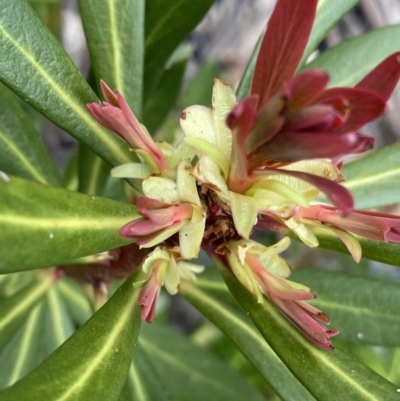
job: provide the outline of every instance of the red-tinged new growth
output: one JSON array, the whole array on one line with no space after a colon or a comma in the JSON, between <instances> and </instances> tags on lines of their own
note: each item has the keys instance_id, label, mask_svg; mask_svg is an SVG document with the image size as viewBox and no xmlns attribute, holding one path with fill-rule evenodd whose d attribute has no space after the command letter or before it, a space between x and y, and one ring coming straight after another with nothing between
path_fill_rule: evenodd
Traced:
<instances>
[{"instance_id":1,"label":"red-tinged new growth","mask_svg":"<svg viewBox=\"0 0 400 401\"><path fill-rule=\"evenodd\" d=\"M290 275L291 269L283 258L278 255L289 246L290 241L287 237L271 247L265 247L252 241L232 241L228 243L229 249L227 259L233 273L246 288L257 297L259 303L263 302L262 294L268 297L289 320L308 338L319 346L328 350L333 349L330 338L340 332L336 330L327 330L325 324L329 324L329 318L322 312L307 303L307 301L314 299L315 295L307 287L289 281L285 278Z\"/></svg>"},{"instance_id":2,"label":"red-tinged new growth","mask_svg":"<svg viewBox=\"0 0 400 401\"><path fill-rule=\"evenodd\" d=\"M380 64L354 88L336 88L326 89L330 77L322 71L306 71L296 76L295 75L311 30L318 0L279 0L268 24L267 30L263 39L256 64L250 96L237 104L226 120L233 133L232 162L229 178L229 187L242 192L248 188L254 174L270 173L267 169L275 169L300 160L327 158L337 158L346 154L363 152L372 148L373 139L356 133L360 128L369 122L381 116L386 111L386 102L395 87L400 75L399 53L392 55ZM327 180L322 188L319 183L313 183L330 197L340 190L343 194L348 191L338 186L335 182ZM350 212L353 206L351 196L347 193L347 201L335 205L345 212ZM311 183L309 177L298 177Z\"/></svg>"},{"instance_id":3,"label":"red-tinged new growth","mask_svg":"<svg viewBox=\"0 0 400 401\"><path fill-rule=\"evenodd\" d=\"M153 321L158 295L162 286L172 295L178 291L181 279L192 279L203 268L187 262L198 257L201 246L213 256L219 255L241 283L261 302L267 296L279 309L306 337L324 349L332 349L331 338L339 332L325 328L330 318L306 302L316 297L307 287L285 280L290 274L290 266L278 255L291 243L287 237L268 248L250 239L255 226L286 234L290 229L309 247L319 246L315 229L331 231L343 241L356 261L361 258L361 247L354 234L383 241L400 242L400 218L378 213L354 211L354 201L349 191L341 184L340 159L343 155L363 152L372 148L374 139L357 133L364 125L380 117L386 111L386 103L400 78L400 53L393 54L384 60L353 88L328 88L329 77L324 71L310 70L296 74L313 25L318 0L278 0L260 47L249 97L238 102L231 88L216 78L213 90L212 109L202 106L190 106L181 113L180 124L185 136L183 141L175 146L154 142L144 126L140 124L120 94L101 82L105 102L88 104L87 108L96 120L127 142L138 156L140 161L116 167L112 172L113 176L138 180L142 195L134 199L140 216L121 228L123 238L135 239L140 248L148 248L141 267L147 278L136 285L143 286L139 299L143 320ZM316 200L321 191L334 206L317 205Z\"/></svg>"},{"instance_id":4,"label":"red-tinged new growth","mask_svg":"<svg viewBox=\"0 0 400 401\"><path fill-rule=\"evenodd\" d=\"M171 204L143 196L139 196L136 201L137 210L144 218L133 221L125 225L121 230L121 236L128 239L133 238L137 239L136 243L144 247L153 245L155 239L158 243L178 232L181 227L187 222L191 220L193 213L193 205L186 203Z\"/></svg>"},{"instance_id":5,"label":"red-tinged new growth","mask_svg":"<svg viewBox=\"0 0 400 401\"><path fill-rule=\"evenodd\" d=\"M140 124L122 95L117 91L111 90L104 81L101 81L101 87L105 100L102 104L92 103L86 105L87 109L96 120L106 128L124 140L135 150L139 150L139 154L144 151L154 162L160 172L169 168L163 154L157 146L144 126Z\"/></svg>"}]
</instances>

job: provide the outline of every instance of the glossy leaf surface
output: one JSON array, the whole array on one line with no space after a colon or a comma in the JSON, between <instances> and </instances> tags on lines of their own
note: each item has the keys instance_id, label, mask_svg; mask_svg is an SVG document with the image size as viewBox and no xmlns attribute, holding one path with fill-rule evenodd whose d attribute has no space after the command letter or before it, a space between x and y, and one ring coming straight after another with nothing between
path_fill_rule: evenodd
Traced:
<instances>
[{"instance_id":1,"label":"glossy leaf surface","mask_svg":"<svg viewBox=\"0 0 400 401\"><path fill-rule=\"evenodd\" d=\"M0 122L0 170L29 179L51 185L58 186L61 184L61 178L57 171L40 138L33 125L23 110L18 103L15 95L9 90L4 85L0 84L0 109L2 112Z\"/></svg>"},{"instance_id":2,"label":"glossy leaf surface","mask_svg":"<svg viewBox=\"0 0 400 401\"><path fill-rule=\"evenodd\" d=\"M151 361L142 349L139 346L135 351L134 358L132 363L122 392L118 401L151 401L155 400L160 401L166 401L171 399L166 391L161 384L158 376L154 369L153 365Z\"/></svg>"},{"instance_id":3,"label":"glossy leaf surface","mask_svg":"<svg viewBox=\"0 0 400 401\"><path fill-rule=\"evenodd\" d=\"M326 51L320 56L305 67L307 69L322 69L330 75L330 79L329 86L333 87L338 86L354 86L377 65L388 56L393 53L400 50L400 25L393 25L386 27L377 29L344 42Z\"/></svg>"},{"instance_id":4,"label":"glossy leaf surface","mask_svg":"<svg viewBox=\"0 0 400 401\"><path fill-rule=\"evenodd\" d=\"M175 64L165 71L164 72L157 87L153 93L152 97L146 102L143 117L143 123L149 131L153 134L162 123L173 106L176 102L178 96L186 66L186 61L182 61Z\"/></svg>"},{"instance_id":5,"label":"glossy leaf surface","mask_svg":"<svg viewBox=\"0 0 400 401\"><path fill-rule=\"evenodd\" d=\"M396 143L385 147L370 153L364 157L345 165L341 171L346 180L343 185L350 190L355 200L355 207L361 209L377 208L400 202L400 186L398 185L400 178L400 143Z\"/></svg>"},{"instance_id":6,"label":"glossy leaf surface","mask_svg":"<svg viewBox=\"0 0 400 401\"><path fill-rule=\"evenodd\" d=\"M119 139L99 125L86 110L85 104L98 101L97 97L83 78L67 54L51 33L42 23L36 14L25 0L17 1L0 0L0 45L2 57L0 59L0 80L8 86L24 100L61 128L85 143L111 165L116 165L128 162L133 158L126 145Z\"/></svg>"},{"instance_id":7,"label":"glossy leaf surface","mask_svg":"<svg viewBox=\"0 0 400 401\"><path fill-rule=\"evenodd\" d=\"M400 247L398 244L388 243L357 237L362 249L362 257L364 258L398 266L400 266ZM330 231L317 228L316 227L315 232L320 246L332 250L348 254L349 253L343 242Z\"/></svg>"},{"instance_id":8,"label":"glossy leaf surface","mask_svg":"<svg viewBox=\"0 0 400 401\"><path fill-rule=\"evenodd\" d=\"M19 329L14 331L11 340L1 349L0 356L0 364L1 368L0 381L0 389L7 388L28 373L40 363L43 359L43 355L42 344L38 343L38 339L42 337L44 324L43 313L43 304L39 303L34 308Z\"/></svg>"},{"instance_id":9,"label":"glossy leaf surface","mask_svg":"<svg viewBox=\"0 0 400 401\"><path fill-rule=\"evenodd\" d=\"M142 82L144 50L144 0L79 0L79 5L93 68L96 78L97 86L102 78L110 88L115 89L122 93L136 115L139 116L141 112L142 94Z\"/></svg>"},{"instance_id":10,"label":"glossy leaf surface","mask_svg":"<svg viewBox=\"0 0 400 401\"><path fill-rule=\"evenodd\" d=\"M318 270L305 270L301 269L294 271L290 278L294 281L299 282L311 288L318 297L310 303L329 315L333 327L341 330L337 340L359 345L366 344L389 346L400 346L400 340L398 333L400 326L400 317L398 313L398 305L400 301L400 285L383 281L375 278L354 276L347 274Z\"/></svg>"},{"instance_id":11,"label":"glossy leaf surface","mask_svg":"<svg viewBox=\"0 0 400 401\"><path fill-rule=\"evenodd\" d=\"M11 177L9 182L0 179L0 202L2 206L0 213L0 240L2 244L0 251L0 273L25 270L64 263L80 257L101 252L118 247L129 243L120 237L119 230L123 225L137 217L135 208L130 205L103 198L89 196L28 181L15 177Z\"/></svg>"},{"instance_id":12,"label":"glossy leaf surface","mask_svg":"<svg viewBox=\"0 0 400 401\"><path fill-rule=\"evenodd\" d=\"M213 0L151 0L146 2L145 23L145 57L144 78L145 100L149 96L155 87L161 76L163 68L169 57L178 44L189 34L200 21L206 13L212 4Z\"/></svg>"},{"instance_id":13,"label":"glossy leaf surface","mask_svg":"<svg viewBox=\"0 0 400 401\"><path fill-rule=\"evenodd\" d=\"M300 65L304 64L309 56L317 47L322 41L328 33L340 19L362 0L338 0L333 2L330 0L318 0L317 12L313 27Z\"/></svg>"},{"instance_id":14,"label":"glossy leaf surface","mask_svg":"<svg viewBox=\"0 0 400 401\"><path fill-rule=\"evenodd\" d=\"M320 349L309 341L290 324L270 302L265 299L263 304L258 304L256 298L245 289L222 264L219 259L214 258L224 279L232 293L256 325L260 332L268 342L278 356L315 398L326 401L342 399L347 399L365 401L388 400L386 401L397 400L398 394L394 385L388 382L359 362L353 356L342 350L327 351Z\"/></svg>"},{"instance_id":15,"label":"glossy leaf surface","mask_svg":"<svg viewBox=\"0 0 400 401\"><path fill-rule=\"evenodd\" d=\"M0 349L14 334L14 333L23 323L32 309L43 299L47 291L49 290L51 282L51 277L47 276L40 280L33 281L32 283L19 291L12 296L1 300L0 307L0 330L1 334L0 339Z\"/></svg>"},{"instance_id":16,"label":"glossy leaf surface","mask_svg":"<svg viewBox=\"0 0 400 401\"><path fill-rule=\"evenodd\" d=\"M280 360L265 340L259 333L252 323L245 315L224 284L221 280L208 280L201 277L194 284L186 281L182 283L181 294L206 317L220 329L229 338L234 342L237 347L243 354L254 366L280 397L285 401L296 399L296 401L310 401L314 400L310 393L302 386L287 368ZM232 301L236 303L236 308L231 305ZM231 304L226 303L227 297L232 298L228 302Z\"/></svg>"},{"instance_id":17,"label":"glossy leaf surface","mask_svg":"<svg viewBox=\"0 0 400 401\"><path fill-rule=\"evenodd\" d=\"M248 399L257 401L263 398L240 376L233 371L217 358L205 350L197 347L179 333L167 327L153 324L152 326L143 326L139 343L143 348L153 364L155 370L159 376L160 383L174 399L197 401L203 401L206 393L208 401L240 401Z\"/></svg>"},{"instance_id":18,"label":"glossy leaf surface","mask_svg":"<svg viewBox=\"0 0 400 401\"><path fill-rule=\"evenodd\" d=\"M45 401L84 401L94 399L117 400L122 389L130 365L140 326L140 320L137 302L138 291L132 288L132 279L128 279L124 284L104 306L84 325L73 334L70 338L36 369L16 384L0 393L0 400L19 401L38 399Z\"/></svg>"}]
</instances>

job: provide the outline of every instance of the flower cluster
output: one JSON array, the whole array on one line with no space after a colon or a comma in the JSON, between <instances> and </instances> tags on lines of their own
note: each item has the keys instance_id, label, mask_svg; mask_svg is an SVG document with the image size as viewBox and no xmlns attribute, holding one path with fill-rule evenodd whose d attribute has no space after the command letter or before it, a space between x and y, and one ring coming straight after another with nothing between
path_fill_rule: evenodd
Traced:
<instances>
[{"instance_id":1,"label":"flower cluster","mask_svg":"<svg viewBox=\"0 0 400 401\"><path fill-rule=\"evenodd\" d=\"M231 88L219 80L215 80L212 97L213 110L202 106L190 106L181 113L180 124L185 136L183 141L175 147L164 143L155 143L144 126L139 123L120 94L112 91L102 82L105 103L87 105L88 110L100 123L126 141L138 157L136 162L114 168L112 172L114 176L140 180L143 195L135 200L140 217L121 228L121 236L134 239L140 247L150 249L142 264L146 277L139 300L142 310L142 318L149 322L153 319L157 297L163 284L172 295L177 292L181 278L191 278L203 268L186 261L196 259L202 245L209 253L218 253L235 276L261 302L267 296L298 329L320 347L332 349L330 338L339 332L324 327L329 321L327 316L306 302L316 297L308 288L289 281L290 267L280 255L291 243L288 237L269 247L253 241L251 237L255 226L281 233L291 231L310 247L318 246L315 228L323 225L342 240L357 261L361 258L361 250L356 235L383 241L400 242L400 218L376 213L354 211L352 195L341 184L340 159L343 155L363 152L372 148L373 139L357 132L362 126L382 115L386 109L386 103L400 76L400 55L395 54L387 58L353 88L328 88L329 76L322 71L307 71L296 74L315 16L317 0L278 0L260 48L249 97L238 101ZM315 199L322 191L332 205L318 204Z\"/></svg>"}]
</instances>

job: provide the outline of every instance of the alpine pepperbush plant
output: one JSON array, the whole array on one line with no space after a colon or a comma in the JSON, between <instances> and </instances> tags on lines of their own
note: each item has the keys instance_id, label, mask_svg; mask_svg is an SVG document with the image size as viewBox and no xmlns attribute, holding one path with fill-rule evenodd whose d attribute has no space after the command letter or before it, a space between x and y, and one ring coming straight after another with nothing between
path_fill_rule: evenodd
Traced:
<instances>
[{"instance_id":1,"label":"alpine pepperbush plant","mask_svg":"<svg viewBox=\"0 0 400 401\"><path fill-rule=\"evenodd\" d=\"M361 133L365 125L383 116L400 78L400 25L381 28L335 46L308 60L330 30L359 0L278 0L236 92L220 77L214 77L209 105L181 105L179 87L189 85L184 79L187 58L178 58L181 43L209 10L213 0L78 0L92 66L87 81L79 72L58 41L27 0L0 0L0 240L0 401L133 400L305 400L398 400L400 396L400 286L397 269L400 264L400 217L395 212L400 199L400 148L397 143L374 151L374 138ZM36 132L46 118L77 139L77 148L63 173L56 168ZM193 334L185 337L167 325L169 294L183 297L204 316ZM327 259L336 261L334 269L307 255L307 268L298 268L296 254L321 255L321 247L333 250Z\"/></svg>"}]
</instances>

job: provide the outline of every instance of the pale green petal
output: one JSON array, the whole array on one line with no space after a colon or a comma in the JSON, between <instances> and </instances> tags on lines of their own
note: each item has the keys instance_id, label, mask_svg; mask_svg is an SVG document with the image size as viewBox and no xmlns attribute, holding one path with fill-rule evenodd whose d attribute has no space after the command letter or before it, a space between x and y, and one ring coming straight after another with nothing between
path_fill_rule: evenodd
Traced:
<instances>
[{"instance_id":1,"label":"pale green petal","mask_svg":"<svg viewBox=\"0 0 400 401\"><path fill-rule=\"evenodd\" d=\"M282 169L286 170L295 171L299 171L308 173L323 177L333 181L340 181L343 179L337 167L328 159L312 159L310 160L304 160L292 163L282 168Z\"/></svg>"},{"instance_id":2,"label":"pale green petal","mask_svg":"<svg viewBox=\"0 0 400 401\"><path fill-rule=\"evenodd\" d=\"M318 233L326 231L333 232L344 244L353 258L357 264L361 260L362 254L362 249L360 244L356 237L352 234L335 227L332 227L318 223L311 223L307 222L307 225L318 228Z\"/></svg>"},{"instance_id":3,"label":"pale green petal","mask_svg":"<svg viewBox=\"0 0 400 401\"><path fill-rule=\"evenodd\" d=\"M157 145L161 150L168 165L171 169L176 168L180 161L184 159L190 159L190 160L194 158L196 154L194 149L183 141L180 141L176 146L172 146L172 145L166 142L157 142Z\"/></svg>"},{"instance_id":4,"label":"pale green petal","mask_svg":"<svg viewBox=\"0 0 400 401\"><path fill-rule=\"evenodd\" d=\"M116 167L111 170L111 176L115 177L124 178L128 178L143 179L147 178L151 175L151 171L147 165L140 163L128 163Z\"/></svg>"},{"instance_id":5,"label":"pale green petal","mask_svg":"<svg viewBox=\"0 0 400 401\"><path fill-rule=\"evenodd\" d=\"M261 254L259 257L260 262L265 268L269 272L279 277L284 278L288 277L291 273L291 269L285 259L276 254L274 255L265 255Z\"/></svg>"},{"instance_id":6,"label":"pale green petal","mask_svg":"<svg viewBox=\"0 0 400 401\"><path fill-rule=\"evenodd\" d=\"M314 159L310 160L304 160L290 164L281 169L286 170L304 172L327 178L332 181L341 181L342 177L339 171L329 159ZM270 178L277 179L285 183L304 196L309 201L313 200L320 192L317 188L305 181L296 178L283 175L284 176L275 176Z\"/></svg>"},{"instance_id":7,"label":"pale green petal","mask_svg":"<svg viewBox=\"0 0 400 401\"><path fill-rule=\"evenodd\" d=\"M257 219L257 208L255 200L253 198L240 194L234 192L230 192L231 206L232 214L236 230L243 238L248 239Z\"/></svg>"},{"instance_id":8,"label":"pale green petal","mask_svg":"<svg viewBox=\"0 0 400 401\"><path fill-rule=\"evenodd\" d=\"M179 203L179 198L177 189L177 185L175 181L166 178L158 177L150 177L143 181L142 185L142 189L145 196L162 201L168 203Z\"/></svg>"},{"instance_id":9,"label":"pale green petal","mask_svg":"<svg viewBox=\"0 0 400 401\"><path fill-rule=\"evenodd\" d=\"M152 174L158 174L160 171L157 165L154 161L152 157L145 151L141 149L137 149L136 151L135 149L135 153L139 155L142 160L146 163Z\"/></svg>"},{"instance_id":10,"label":"pale green petal","mask_svg":"<svg viewBox=\"0 0 400 401\"><path fill-rule=\"evenodd\" d=\"M216 162L221 169L223 173L225 178L227 178L229 173L229 159L227 159L221 149L217 146L204 139L200 138L184 138L185 142L202 153L206 154L208 156Z\"/></svg>"},{"instance_id":11,"label":"pale green petal","mask_svg":"<svg viewBox=\"0 0 400 401\"><path fill-rule=\"evenodd\" d=\"M229 265L233 273L240 283L253 294L255 293L257 286L254 286L254 279L253 274L248 270L250 269L245 269L245 265L241 263L235 251L231 251L227 256Z\"/></svg>"},{"instance_id":12,"label":"pale green petal","mask_svg":"<svg viewBox=\"0 0 400 401\"><path fill-rule=\"evenodd\" d=\"M274 179L261 179L254 184L247 192L246 190L246 195L253 196L257 189L262 189L270 191L276 193L290 202L306 208L310 207L307 200L297 191L292 187L288 185L281 181Z\"/></svg>"},{"instance_id":13,"label":"pale green petal","mask_svg":"<svg viewBox=\"0 0 400 401\"><path fill-rule=\"evenodd\" d=\"M178 195L180 202L189 203L199 206L201 206L200 200L197 189L195 178L191 174L192 166L189 159L185 159L180 162L177 169L177 187Z\"/></svg>"},{"instance_id":14,"label":"pale green petal","mask_svg":"<svg viewBox=\"0 0 400 401\"><path fill-rule=\"evenodd\" d=\"M164 276L164 280L163 282L166 289L171 295L173 295L177 293L179 289L180 279L178 270L175 259L171 255L170 261L167 268Z\"/></svg>"},{"instance_id":15,"label":"pale green petal","mask_svg":"<svg viewBox=\"0 0 400 401\"><path fill-rule=\"evenodd\" d=\"M184 279L194 281L196 280L196 275L194 274L200 273L204 270L204 266L198 265L183 261L179 261L177 264L179 275L181 279Z\"/></svg>"},{"instance_id":16,"label":"pale green petal","mask_svg":"<svg viewBox=\"0 0 400 401\"><path fill-rule=\"evenodd\" d=\"M193 209L191 221L193 223L198 223L203 220L205 216L205 212L202 206L200 206L192 205Z\"/></svg>"},{"instance_id":17,"label":"pale green petal","mask_svg":"<svg viewBox=\"0 0 400 401\"><path fill-rule=\"evenodd\" d=\"M218 165L209 157L205 155L201 155L197 163L192 172L192 175L199 181L205 184L209 184L210 188L212 188L224 202L228 202L230 198L229 192L225 181L220 172Z\"/></svg>"},{"instance_id":18,"label":"pale green petal","mask_svg":"<svg viewBox=\"0 0 400 401\"><path fill-rule=\"evenodd\" d=\"M223 152L227 160L230 160L231 156L232 142L232 133L226 123L226 119L228 115L232 110L236 103L236 97L233 91L228 85L217 79L216 78L214 83L212 101L214 110L213 115L214 125L216 133L216 144Z\"/></svg>"},{"instance_id":19,"label":"pale green petal","mask_svg":"<svg viewBox=\"0 0 400 401\"><path fill-rule=\"evenodd\" d=\"M216 138L216 134L214 126L213 113L211 109L204 106L195 105L187 108L182 112L180 119L180 123L181 127L184 132L186 137L195 138L199 138L205 140L214 145L218 145Z\"/></svg>"},{"instance_id":20,"label":"pale green petal","mask_svg":"<svg viewBox=\"0 0 400 401\"><path fill-rule=\"evenodd\" d=\"M143 272L148 273L150 272L153 266L155 261L161 259L169 261L170 259L170 254L168 251L161 247L156 247L151 253L147 255L145 259L143 260L142 267Z\"/></svg>"},{"instance_id":21,"label":"pale green petal","mask_svg":"<svg viewBox=\"0 0 400 401\"><path fill-rule=\"evenodd\" d=\"M270 212L283 218L288 218L293 214L293 210L296 206L293 202L289 202L287 199L282 197L282 196L270 191L262 189L258 189L253 191L252 197L256 204L258 212Z\"/></svg>"},{"instance_id":22,"label":"pale green petal","mask_svg":"<svg viewBox=\"0 0 400 401\"><path fill-rule=\"evenodd\" d=\"M184 259L192 259L197 258L199 253L204 234L205 224L205 217L201 221L196 223L188 222L183 226L179 232L179 240L180 250L181 254Z\"/></svg>"},{"instance_id":23,"label":"pale green petal","mask_svg":"<svg viewBox=\"0 0 400 401\"><path fill-rule=\"evenodd\" d=\"M237 254L240 262L243 266L245 263L245 259L246 255L250 248L254 247L256 243L250 240L244 240L240 241L237 241Z\"/></svg>"},{"instance_id":24,"label":"pale green petal","mask_svg":"<svg viewBox=\"0 0 400 401\"><path fill-rule=\"evenodd\" d=\"M286 226L296 233L303 243L304 242L307 246L312 247L317 247L319 244L317 239L313 232L309 229L306 225L299 222L293 218L289 219L284 222Z\"/></svg>"}]
</instances>

